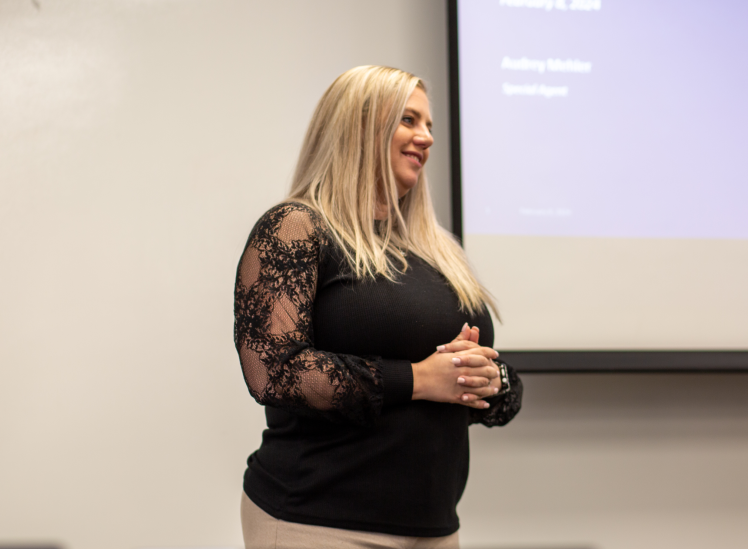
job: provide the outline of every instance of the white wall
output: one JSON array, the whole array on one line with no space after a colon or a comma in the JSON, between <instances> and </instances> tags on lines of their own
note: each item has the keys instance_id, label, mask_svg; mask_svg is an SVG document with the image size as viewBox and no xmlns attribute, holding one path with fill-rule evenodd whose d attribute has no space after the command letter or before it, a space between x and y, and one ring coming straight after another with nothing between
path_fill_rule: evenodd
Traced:
<instances>
[{"instance_id":1,"label":"white wall","mask_svg":"<svg viewBox=\"0 0 748 549\"><path fill-rule=\"evenodd\" d=\"M471 428L471 471L467 492L459 507L465 546L473 547L639 549L699 549L714 547L735 549L748 547L748 398L748 375L669 374L561 374L524 376L525 394L523 409L517 419L498 433L476 427Z\"/></svg>"},{"instance_id":2,"label":"white wall","mask_svg":"<svg viewBox=\"0 0 748 549\"><path fill-rule=\"evenodd\" d=\"M258 445L265 418L244 388L232 340L233 271L249 230L260 213L284 195L306 124L317 99L336 75L358 64L388 64L416 72L431 83L436 138L429 171L441 219L448 218L448 137L445 9L442 0L333 1L147 0L27 2L0 0L0 535L0 542L48 540L76 549L241 545L238 505L245 458ZM742 376L528 376L525 409L515 422L503 430L474 429L472 475L460 509L465 547L581 545L591 547L743 547L748 535L740 520L748 515L748 381Z\"/></svg>"},{"instance_id":3,"label":"white wall","mask_svg":"<svg viewBox=\"0 0 748 549\"><path fill-rule=\"evenodd\" d=\"M315 103L336 76L357 64L386 64L414 71L434 83L434 118L441 143L435 146L430 164L438 188L445 192L448 175L444 6L427 0L402 2L190 0L40 1L0 1L0 346L0 540L58 540L71 549L212 545L237 546L241 543L238 509L245 458L259 443L265 415L245 389L233 343L233 284L236 265L249 231L261 213L285 195L301 141ZM443 196L439 203L444 217L448 206Z\"/></svg>"}]
</instances>

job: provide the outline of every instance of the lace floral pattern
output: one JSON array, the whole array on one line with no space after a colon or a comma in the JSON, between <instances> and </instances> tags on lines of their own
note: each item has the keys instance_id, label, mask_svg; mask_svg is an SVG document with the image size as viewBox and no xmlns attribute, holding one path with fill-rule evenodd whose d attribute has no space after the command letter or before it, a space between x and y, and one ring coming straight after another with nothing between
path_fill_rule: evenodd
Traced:
<instances>
[{"instance_id":1,"label":"lace floral pattern","mask_svg":"<svg viewBox=\"0 0 748 549\"><path fill-rule=\"evenodd\" d=\"M251 233L238 267L235 291L235 343L240 357L246 383L252 396L261 404L281 408L294 413L323 418L338 422L367 423L380 413L383 400L382 378L376 359L330 353L313 349L312 311L322 250L330 244L325 230L312 210L301 204L286 203L273 208L262 217Z\"/></svg>"},{"instance_id":2,"label":"lace floral pattern","mask_svg":"<svg viewBox=\"0 0 748 549\"><path fill-rule=\"evenodd\" d=\"M245 380L251 394L261 404L278 408L297 414L327 419L331 421L367 424L380 414L383 403L383 385L380 359L325 352L314 348L312 317L320 264L326 249L334 245L317 214L310 208L302 204L286 203L269 210L258 222L250 235L237 270L235 293L235 342L240 358ZM521 408L522 384L515 371L507 364L511 389L508 393L486 399L492 406L486 410L470 409L470 423L481 423L487 426L498 426L507 424Z\"/></svg>"},{"instance_id":3,"label":"lace floral pattern","mask_svg":"<svg viewBox=\"0 0 748 549\"><path fill-rule=\"evenodd\" d=\"M504 363L507 368L510 390L506 393L485 399L490 404L490 408L484 410L470 409L470 424L479 423L489 427L506 425L519 411L521 407L523 388L522 382L514 369L509 365Z\"/></svg>"}]
</instances>

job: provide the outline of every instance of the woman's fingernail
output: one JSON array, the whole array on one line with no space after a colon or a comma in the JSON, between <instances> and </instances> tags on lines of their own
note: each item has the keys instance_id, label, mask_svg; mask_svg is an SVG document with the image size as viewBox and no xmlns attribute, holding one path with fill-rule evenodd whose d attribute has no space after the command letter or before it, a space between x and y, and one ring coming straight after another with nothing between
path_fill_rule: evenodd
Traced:
<instances>
[{"instance_id":1,"label":"woman's fingernail","mask_svg":"<svg viewBox=\"0 0 748 549\"><path fill-rule=\"evenodd\" d=\"M445 350L445 345L440 345L436 348L438 352L441 352Z\"/></svg>"},{"instance_id":2,"label":"woman's fingernail","mask_svg":"<svg viewBox=\"0 0 748 549\"><path fill-rule=\"evenodd\" d=\"M459 378L458 378L457 382L459 383L457 384L461 384L465 383L465 379L461 377Z\"/></svg>"},{"instance_id":3,"label":"woman's fingernail","mask_svg":"<svg viewBox=\"0 0 748 549\"><path fill-rule=\"evenodd\" d=\"M489 408L490 404L488 402L484 402L483 406L484 410L485 408Z\"/></svg>"},{"instance_id":4,"label":"woman's fingernail","mask_svg":"<svg viewBox=\"0 0 748 549\"><path fill-rule=\"evenodd\" d=\"M499 392L499 388L494 388L494 392L493 390L494 394L495 394Z\"/></svg>"},{"instance_id":5,"label":"woman's fingernail","mask_svg":"<svg viewBox=\"0 0 748 549\"><path fill-rule=\"evenodd\" d=\"M495 351L495 357L493 358L497 358L499 357L499 353Z\"/></svg>"},{"instance_id":6,"label":"woman's fingernail","mask_svg":"<svg viewBox=\"0 0 748 549\"><path fill-rule=\"evenodd\" d=\"M468 329L469 327L467 322L466 321L461 330L462 331L464 331Z\"/></svg>"},{"instance_id":7,"label":"woman's fingernail","mask_svg":"<svg viewBox=\"0 0 748 549\"><path fill-rule=\"evenodd\" d=\"M455 357L456 358L451 359L454 364L458 365L462 362L461 361L460 359Z\"/></svg>"},{"instance_id":8,"label":"woman's fingernail","mask_svg":"<svg viewBox=\"0 0 748 549\"><path fill-rule=\"evenodd\" d=\"M467 401L469 399L468 395L463 395L462 398L463 401Z\"/></svg>"}]
</instances>

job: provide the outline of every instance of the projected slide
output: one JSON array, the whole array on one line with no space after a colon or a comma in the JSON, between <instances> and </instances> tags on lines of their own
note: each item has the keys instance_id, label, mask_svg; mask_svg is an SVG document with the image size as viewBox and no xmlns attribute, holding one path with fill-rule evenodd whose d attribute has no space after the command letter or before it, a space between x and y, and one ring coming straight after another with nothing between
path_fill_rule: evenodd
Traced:
<instances>
[{"instance_id":1,"label":"projected slide","mask_svg":"<svg viewBox=\"0 0 748 549\"><path fill-rule=\"evenodd\" d=\"M683 0L646 1L642 0L466 0L458 3L463 211L464 234L653 238L748 239L748 3L739 1L711 2Z\"/></svg>"}]
</instances>

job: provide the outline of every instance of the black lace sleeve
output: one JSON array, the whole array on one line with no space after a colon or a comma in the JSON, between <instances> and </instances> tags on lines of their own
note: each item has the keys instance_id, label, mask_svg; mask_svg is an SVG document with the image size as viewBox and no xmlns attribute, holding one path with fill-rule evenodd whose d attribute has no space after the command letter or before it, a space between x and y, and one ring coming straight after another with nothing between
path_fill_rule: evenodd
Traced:
<instances>
[{"instance_id":1,"label":"black lace sleeve","mask_svg":"<svg viewBox=\"0 0 748 549\"><path fill-rule=\"evenodd\" d=\"M320 351L313 347L312 312L321 257L329 238L316 213L308 207L300 204L286 203L271 209L255 225L238 266L235 290L235 342L240 358L245 380L251 394L260 404L281 408L294 413L313 416L339 422L343 421L364 424L379 414L383 401L383 383L377 360Z\"/></svg>"},{"instance_id":2,"label":"black lace sleeve","mask_svg":"<svg viewBox=\"0 0 748 549\"><path fill-rule=\"evenodd\" d=\"M481 423L489 427L506 425L520 411L523 391L523 386L521 380L514 369L511 366L504 362L506 366L509 380L510 390L502 394L484 399L490 404L490 408L483 410L470 408L470 424L477 423Z\"/></svg>"}]
</instances>

